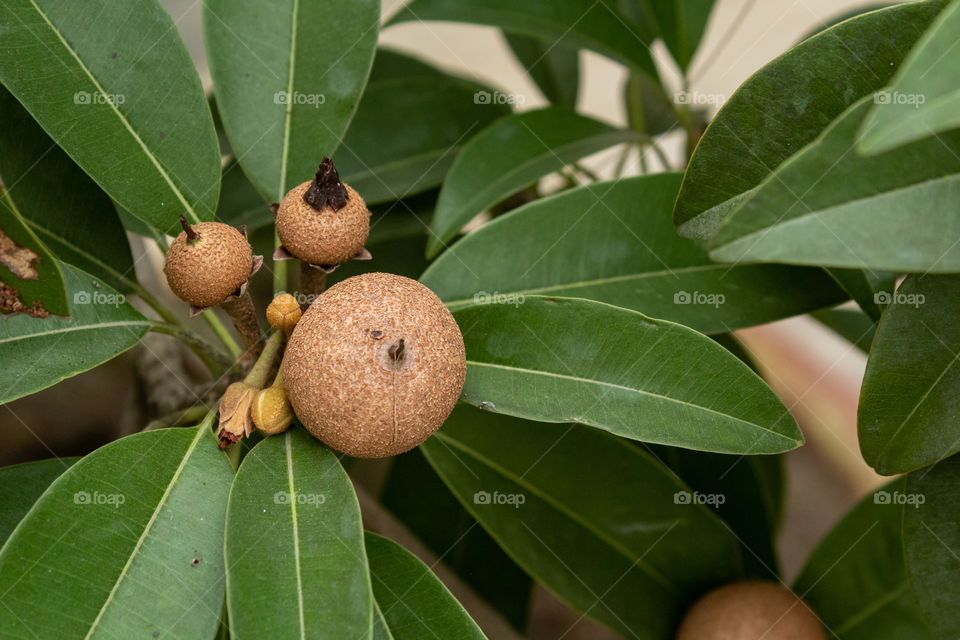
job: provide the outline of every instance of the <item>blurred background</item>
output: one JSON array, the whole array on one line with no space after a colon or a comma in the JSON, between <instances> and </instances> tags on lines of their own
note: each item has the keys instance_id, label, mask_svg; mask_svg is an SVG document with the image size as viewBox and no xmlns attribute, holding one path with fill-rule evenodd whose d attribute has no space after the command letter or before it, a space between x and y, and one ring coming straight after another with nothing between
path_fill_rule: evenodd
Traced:
<instances>
[{"instance_id":1,"label":"blurred background","mask_svg":"<svg viewBox=\"0 0 960 640\"><path fill-rule=\"evenodd\" d=\"M791 581L813 546L851 505L883 482L861 459L856 437L856 407L866 359L859 349L806 316L736 332L771 384L792 411L805 433L808 445L787 455L787 506L779 543L785 581ZM193 393L175 386L198 375L199 368L166 337L149 334L147 343L92 371L0 409L0 465L56 456L81 455L111 440L142 428L149 418L162 412L163 407L152 406L158 386L169 385L165 393ZM856 0L719 0L690 73L689 91L716 97L712 112L754 72L808 34L855 10L880 4ZM537 108L548 104L506 45L498 29L449 23L402 23L381 32L380 43L424 59L441 68L498 88L518 98L517 110ZM612 124L626 125L621 90L627 76L625 68L593 52L580 53L581 83L578 108L581 112ZM163 0L178 26L207 89L211 82L203 50L200 0ZM175 310L183 306L158 279L163 257L133 236L139 279ZM532 637L551 637L549 626L570 627L546 596L537 600L541 630ZM602 177L611 177L621 150L617 147L588 158L583 164ZM679 74L660 43L652 50L665 80L672 91L681 91ZM674 169L682 166L682 136L667 134L661 142ZM567 637L605 638L602 632L586 622ZM390 16L403 4L402 0L383 0L384 16ZM625 175L639 173L639 161L632 155ZM652 153L646 160L652 171L663 167ZM190 325L201 333L205 328L198 319Z\"/></svg>"}]
</instances>

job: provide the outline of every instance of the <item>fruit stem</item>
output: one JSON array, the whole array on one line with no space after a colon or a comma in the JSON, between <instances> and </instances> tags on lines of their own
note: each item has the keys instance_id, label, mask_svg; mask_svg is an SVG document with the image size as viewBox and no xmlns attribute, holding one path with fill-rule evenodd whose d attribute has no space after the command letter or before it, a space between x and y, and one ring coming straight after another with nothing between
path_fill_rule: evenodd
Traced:
<instances>
[{"instance_id":1,"label":"fruit stem","mask_svg":"<svg viewBox=\"0 0 960 640\"><path fill-rule=\"evenodd\" d=\"M183 214L179 216L180 223L183 229L186 234L187 242L193 243L199 238L199 234L190 226Z\"/></svg>"},{"instance_id":2,"label":"fruit stem","mask_svg":"<svg viewBox=\"0 0 960 640\"><path fill-rule=\"evenodd\" d=\"M274 296L286 290L287 290L287 261L279 260L273 260L273 284ZM283 245L275 231L274 230L274 249L277 250Z\"/></svg>"},{"instance_id":3,"label":"fruit stem","mask_svg":"<svg viewBox=\"0 0 960 640\"><path fill-rule=\"evenodd\" d=\"M212 309L207 309L201 314L204 320L228 350L234 359L238 358L241 354L243 350L230 333Z\"/></svg>"},{"instance_id":4,"label":"fruit stem","mask_svg":"<svg viewBox=\"0 0 960 640\"><path fill-rule=\"evenodd\" d=\"M305 262L301 262L300 292L302 301L301 308L305 311L310 305L326 288L327 274L323 269L316 268Z\"/></svg>"},{"instance_id":5,"label":"fruit stem","mask_svg":"<svg viewBox=\"0 0 960 640\"><path fill-rule=\"evenodd\" d=\"M261 389L266 386L275 361L282 349L284 342L284 336L283 332L278 331L273 333L264 345L262 352L248 374L244 381L247 384L257 389Z\"/></svg>"},{"instance_id":6,"label":"fruit stem","mask_svg":"<svg viewBox=\"0 0 960 640\"><path fill-rule=\"evenodd\" d=\"M263 336L256 313L256 309L249 291L245 291L240 295L224 302L220 305L230 316L239 335L243 338L246 349L240 357L241 361L252 362L259 357L263 349Z\"/></svg>"},{"instance_id":7,"label":"fruit stem","mask_svg":"<svg viewBox=\"0 0 960 640\"><path fill-rule=\"evenodd\" d=\"M320 164L313 180L303 196L303 200L314 209L320 211L328 202L335 212L347 204L348 193L343 185L333 162L330 158L324 157Z\"/></svg>"}]
</instances>

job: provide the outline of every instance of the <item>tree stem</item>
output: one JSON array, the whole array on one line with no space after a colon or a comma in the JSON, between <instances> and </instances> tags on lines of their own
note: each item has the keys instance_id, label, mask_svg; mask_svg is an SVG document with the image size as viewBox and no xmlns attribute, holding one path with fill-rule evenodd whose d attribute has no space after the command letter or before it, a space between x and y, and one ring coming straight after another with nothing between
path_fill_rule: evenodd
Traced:
<instances>
[{"instance_id":1,"label":"tree stem","mask_svg":"<svg viewBox=\"0 0 960 640\"><path fill-rule=\"evenodd\" d=\"M303 302L301 302L301 308L305 311L310 305L326 288L327 274L323 269L313 267L305 262L301 261L300 295Z\"/></svg>"},{"instance_id":2,"label":"tree stem","mask_svg":"<svg viewBox=\"0 0 960 640\"><path fill-rule=\"evenodd\" d=\"M248 290L241 295L223 303L220 305L230 316L239 335L243 338L246 349L240 359L249 362L256 360L261 354L263 347L263 336L256 313L255 306Z\"/></svg>"}]
</instances>

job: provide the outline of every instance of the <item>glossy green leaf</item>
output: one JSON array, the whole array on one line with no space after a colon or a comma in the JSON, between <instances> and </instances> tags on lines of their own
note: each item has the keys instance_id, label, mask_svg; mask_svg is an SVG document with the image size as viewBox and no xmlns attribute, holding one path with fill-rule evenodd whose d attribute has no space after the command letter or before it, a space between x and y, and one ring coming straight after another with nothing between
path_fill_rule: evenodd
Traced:
<instances>
[{"instance_id":1,"label":"glossy green leaf","mask_svg":"<svg viewBox=\"0 0 960 640\"><path fill-rule=\"evenodd\" d=\"M180 639L211 638L218 625L223 599L223 549L224 519L232 471L207 422L196 428L142 432L104 446L75 464L49 487L0 551L0 591L6 611L16 614L0 616L0 636L7 638L87 638L92 640L163 637Z\"/></svg>"},{"instance_id":2,"label":"glossy green leaf","mask_svg":"<svg viewBox=\"0 0 960 640\"><path fill-rule=\"evenodd\" d=\"M960 30L960 3L953 2L947 6L917 43L888 86L876 95L876 105L867 116L859 137L859 150L868 153L880 153L909 142L960 127L960 86L957 82L957 70L960 66L960 50L957 46L957 34Z\"/></svg>"},{"instance_id":3,"label":"glossy green leaf","mask_svg":"<svg viewBox=\"0 0 960 640\"><path fill-rule=\"evenodd\" d=\"M904 3L846 21L802 42L765 66L740 87L726 102L700 141L691 159L674 212L674 220L684 235L706 239L712 234L720 220L737 201L732 200L757 186L783 162L811 141L850 105L884 86L896 70L897 66L942 6L939 0Z\"/></svg>"},{"instance_id":4,"label":"glossy green leaf","mask_svg":"<svg viewBox=\"0 0 960 640\"><path fill-rule=\"evenodd\" d=\"M840 23L863 14L888 7L890 3L878 2L874 2L863 5L847 8L839 13L819 20L806 34L799 38L797 42L801 42L830 28Z\"/></svg>"},{"instance_id":5,"label":"glossy green leaf","mask_svg":"<svg viewBox=\"0 0 960 640\"><path fill-rule=\"evenodd\" d=\"M624 85L624 100L629 126L636 131L642 132L652 136L667 132L678 126L680 122L673 103L660 85L643 74L637 73L631 73Z\"/></svg>"},{"instance_id":6,"label":"glossy green leaf","mask_svg":"<svg viewBox=\"0 0 960 640\"><path fill-rule=\"evenodd\" d=\"M960 634L960 582L956 580L960 565L957 550L960 546L960 458L955 456L930 468L916 471L907 476L903 512L903 536L909 581L917 604L934 637L940 640L955 638Z\"/></svg>"},{"instance_id":7,"label":"glossy green leaf","mask_svg":"<svg viewBox=\"0 0 960 640\"><path fill-rule=\"evenodd\" d=\"M732 533L680 481L639 448L606 433L578 425L543 425L461 406L434 437L421 446L427 458L465 506L511 556L535 578L566 603L633 639L669 639L685 607L706 588L741 575L740 550ZM691 549L696 549L696 562L690 562Z\"/></svg>"},{"instance_id":8,"label":"glossy green leaf","mask_svg":"<svg viewBox=\"0 0 960 640\"><path fill-rule=\"evenodd\" d=\"M4 543L17 525L23 518L41 495L52 482L79 459L71 456L70 458L57 458L24 463L0 468L0 485L4 488L0 498L0 548Z\"/></svg>"},{"instance_id":9,"label":"glossy green leaf","mask_svg":"<svg viewBox=\"0 0 960 640\"><path fill-rule=\"evenodd\" d=\"M394 458L382 491L379 497L382 504L439 557L442 556L444 565L459 576L480 597L495 608L515 629L527 629L530 620L533 586L530 578L497 544L464 508L432 468L419 448ZM438 512L444 514L442 518L437 517Z\"/></svg>"},{"instance_id":10,"label":"glossy green leaf","mask_svg":"<svg viewBox=\"0 0 960 640\"><path fill-rule=\"evenodd\" d=\"M312 177L322 156L332 156L351 121L364 88L374 56L380 20L379 0L334 0L327 2L288 1L279 3L238 2L234 0L212 0L204 3L203 23L205 44L219 110L233 150L250 178L267 200L278 201L294 186Z\"/></svg>"},{"instance_id":11,"label":"glossy green leaf","mask_svg":"<svg viewBox=\"0 0 960 640\"><path fill-rule=\"evenodd\" d=\"M468 222L478 214L541 178L588 155L619 143L640 140L640 135L635 131L619 129L561 107L529 111L502 118L480 132L469 141L457 156L443 185L438 202L431 236L428 241L428 255L433 256Z\"/></svg>"},{"instance_id":12,"label":"glossy green leaf","mask_svg":"<svg viewBox=\"0 0 960 640\"><path fill-rule=\"evenodd\" d=\"M519 62L525 74L529 75L549 102L555 105L576 109L579 87L579 50L563 46L561 41L544 40L537 38L506 32L504 36L511 50Z\"/></svg>"},{"instance_id":13,"label":"glossy green leaf","mask_svg":"<svg viewBox=\"0 0 960 640\"><path fill-rule=\"evenodd\" d=\"M69 313L65 277L59 264L48 249L30 227L6 190L0 185L0 239L4 246L0 261L0 283L6 285L0 310L4 313L18 313L22 310L39 313L46 312L63 316Z\"/></svg>"},{"instance_id":14,"label":"glossy green leaf","mask_svg":"<svg viewBox=\"0 0 960 640\"><path fill-rule=\"evenodd\" d=\"M745 570L749 577L778 581L779 565L775 544L782 517L784 498L784 473L782 456L760 456L756 455L738 456L693 451L672 447L652 446L648 451L693 490L705 495L714 494L724 497L706 504L734 531L741 547Z\"/></svg>"},{"instance_id":15,"label":"glossy green leaf","mask_svg":"<svg viewBox=\"0 0 960 640\"><path fill-rule=\"evenodd\" d=\"M535 37L548 42L562 41L567 47L590 49L627 65L641 69L652 77L658 76L649 51L655 34L650 25L632 24L614 8L605 3L598 3L587 0L568 0L559 3L548 0L527 0L521 3L510 0L475 0L469 3L458 0L414 0L398 11L390 20L390 25L406 21L429 21L436 20L465 22L495 26L509 32Z\"/></svg>"},{"instance_id":16,"label":"glossy green leaf","mask_svg":"<svg viewBox=\"0 0 960 640\"><path fill-rule=\"evenodd\" d=\"M960 275L911 275L901 285L879 324L867 364L858 410L858 429L861 451L865 460L881 474L890 475L924 467L960 451L960 425L955 418L960 410L960 369L957 365L957 353L960 349L960 328L956 321L960 308Z\"/></svg>"},{"instance_id":17,"label":"glossy green leaf","mask_svg":"<svg viewBox=\"0 0 960 640\"><path fill-rule=\"evenodd\" d=\"M240 165L232 156L225 164L223 169L221 194L216 213L216 219L234 226L246 225L249 231L269 224L273 224L275 217L268 204L260 194L244 173Z\"/></svg>"},{"instance_id":18,"label":"glossy green leaf","mask_svg":"<svg viewBox=\"0 0 960 640\"><path fill-rule=\"evenodd\" d=\"M62 380L92 368L134 346L153 324L125 302L123 296L103 285L96 286L91 276L62 263L70 306L70 317L35 318L20 314L5 318L0 323L0 405L53 385Z\"/></svg>"},{"instance_id":19,"label":"glossy green leaf","mask_svg":"<svg viewBox=\"0 0 960 640\"><path fill-rule=\"evenodd\" d=\"M811 316L844 338L865 353L869 353L876 330L876 324L869 316L857 309L827 309L813 312Z\"/></svg>"},{"instance_id":20,"label":"glossy green leaf","mask_svg":"<svg viewBox=\"0 0 960 640\"><path fill-rule=\"evenodd\" d=\"M93 0L81 3L52 0L7 0L0 7L0 24L4 25L4 55L0 64L0 81L18 98L54 141L115 200L136 216L161 229L172 229L181 213L194 222L212 219L219 189L220 163L215 131L200 80L173 21L157 0L144 0L119 10L114 0Z\"/></svg>"},{"instance_id":21,"label":"glossy green leaf","mask_svg":"<svg viewBox=\"0 0 960 640\"><path fill-rule=\"evenodd\" d=\"M509 106L486 101L485 96L491 100L494 93L484 87L449 76L419 77L379 81L369 86L335 159L342 180L358 191L369 204L394 200L430 189L440 184L461 147L486 125L511 111Z\"/></svg>"},{"instance_id":22,"label":"glossy green leaf","mask_svg":"<svg viewBox=\"0 0 960 640\"><path fill-rule=\"evenodd\" d=\"M802 444L804 438L789 412L763 380L720 345L683 325L652 319L633 311L587 300L530 296L521 304L485 304L461 309L455 316L464 334L469 369L461 399L484 409L545 422L575 422L598 427L627 438L706 451L747 454L784 452Z\"/></svg>"},{"instance_id":23,"label":"glossy green leaf","mask_svg":"<svg viewBox=\"0 0 960 640\"><path fill-rule=\"evenodd\" d=\"M411 78L420 77L439 78L450 77L445 72L417 57L386 47L377 47L372 68L370 72L368 85L383 81L389 81L401 78Z\"/></svg>"},{"instance_id":24,"label":"glossy green leaf","mask_svg":"<svg viewBox=\"0 0 960 640\"><path fill-rule=\"evenodd\" d=\"M367 532L365 536L366 549L369 559L372 585L379 612L394 640L419 640L427 638L455 638L459 640L480 639L487 638L462 606L428 567L415 556L393 541Z\"/></svg>"},{"instance_id":25,"label":"glossy green leaf","mask_svg":"<svg viewBox=\"0 0 960 640\"><path fill-rule=\"evenodd\" d=\"M821 541L808 559L793 587L810 605L829 631L829 637L847 640L928 640L932 639L924 624L911 591L904 561L901 525L903 512L904 480L900 478L871 493L852 509ZM908 515L915 508L907 506Z\"/></svg>"},{"instance_id":26,"label":"glossy green leaf","mask_svg":"<svg viewBox=\"0 0 960 640\"><path fill-rule=\"evenodd\" d=\"M585 186L531 203L496 219L464 238L439 257L420 279L453 309L490 301L513 301L530 294L587 298L639 311L646 315L685 324L705 333L720 333L805 312L847 299L841 289L821 270L763 265L730 266L712 263L699 243L678 237L669 217L680 179L677 174L659 174Z\"/></svg>"},{"instance_id":27,"label":"glossy green leaf","mask_svg":"<svg viewBox=\"0 0 960 640\"><path fill-rule=\"evenodd\" d=\"M851 269L830 268L826 270L853 299L864 312L874 321L878 321L889 302L892 293L896 287L897 274L893 272Z\"/></svg>"},{"instance_id":28,"label":"glossy green leaf","mask_svg":"<svg viewBox=\"0 0 960 640\"><path fill-rule=\"evenodd\" d=\"M371 585L359 508L351 482L334 454L300 428L294 428L279 436L265 438L243 460L230 493L226 535L227 599L231 632L241 638L301 639L322 633L323 637L361 639L371 636L372 614Z\"/></svg>"},{"instance_id":29,"label":"glossy green leaf","mask_svg":"<svg viewBox=\"0 0 960 640\"><path fill-rule=\"evenodd\" d=\"M57 258L74 265L99 278L118 291L129 293L135 285L136 277L133 260L125 232L110 198L54 143L9 92L0 86L0 118L5 124L0 130L0 176L26 222Z\"/></svg>"},{"instance_id":30,"label":"glossy green leaf","mask_svg":"<svg viewBox=\"0 0 960 640\"><path fill-rule=\"evenodd\" d=\"M659 33L671 54L682 71L686 72L702 39L716 0L651 0L651 6L659 24Z\"/></svg>"},{"instance_id":31,"label":"glossy green leaf","mask_svg":"<svg viewBox=\"0 0 960 640\"><path fill-rule=\"evenodd\" d=\"M819 138L777 169L728 216L710 242L711 256L720 261L777 262L898 271L960 271L960 248L955 243L960 224L953 212L960 204L960 131L922 140L883 154L865 157L851 152L859 126L874 100L867 96L836 120Z\"/></svg>"}]
</instances>

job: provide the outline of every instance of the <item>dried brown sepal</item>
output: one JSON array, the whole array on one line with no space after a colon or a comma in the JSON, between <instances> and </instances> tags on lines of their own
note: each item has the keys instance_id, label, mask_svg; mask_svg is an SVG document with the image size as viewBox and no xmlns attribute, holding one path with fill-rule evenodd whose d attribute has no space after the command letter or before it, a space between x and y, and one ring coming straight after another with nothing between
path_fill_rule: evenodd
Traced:
<instances>
[{"instance_id":1,"label":"dried brown sepal","mask_svg":"<svg viewBox=\"0 0 960 640\"><path fill-rule=\"evenodd\" d=\"M358 261L368 261L373 259L372 253L365 247L350 259Z\"/></svg>"},{"instance_id":2,"label":"dried brown sepal","mask_svg":"<svg viewBox=\"0 0 960 640\"><path fill-rule=\"evenodd\" d=\"M317 211L321 210L328 203L336 211L347 205L348 192L341 181L333 162L328 157L324 157L320 164L313 181L303 196L304 201Z\"/></svg>"},{"instance_id":3,"label":"dried brown sepal","mask_svg":"<svg viewBox=\"0 0 960 640\"><path fill-rule=\"evenodd\" d=\"M220 415L217 436L220 448L223 449L244 437L250 435L254 428L251 409L258 390L244 382L235 382L229 386L220 400L219 411Z\"/></svg>"}]
</instances>

